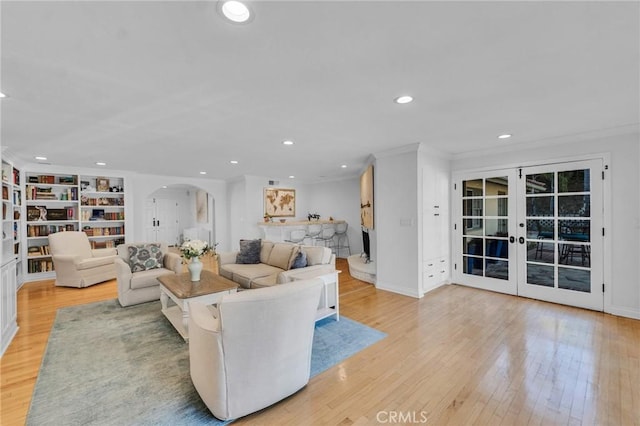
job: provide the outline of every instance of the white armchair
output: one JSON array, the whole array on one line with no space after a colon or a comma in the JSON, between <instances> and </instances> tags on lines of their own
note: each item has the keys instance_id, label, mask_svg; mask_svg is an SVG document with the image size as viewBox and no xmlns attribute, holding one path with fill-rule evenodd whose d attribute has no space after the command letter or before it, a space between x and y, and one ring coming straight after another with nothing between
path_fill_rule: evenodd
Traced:
<instances>
[{"instance_id":1,"label":"white armchair","mask_svg":"<svg viewBox=\"0 0 640 426\"><path fill-rule=\"evenodd\" d=\"M115 261L118 286L118 300L123 307L160 299L160 283L157 279L160 275L171 274L178 274L182 272L182 258L175 253L171 253L166 243L130 243L117 246L117 257ZM148 252L148 258L153 258L151 268L141 263L132 262L131 255L138 252L142 248L150 249L153 245L157 248L155 253ZM160 258L156 259L157 254Z\"/></svg>"},{"instance_id":2,"label":"white armchair","mask_svg":"<svg viewBox=\"0 0 640 426\"><path fill-rule=\"evenodd\" d=\"M48 237L50 250L56 275L55 286L85 287L116 278L116 273L114 263L116 252L116 248L92 249L86 234L81 231L68 231L50 234Z\"/></svg>"},{"instance_id":3,"label":"white armchair","mask_svg":"<svg viewBox=\"0 0 640 426\"><path fill-rule=\"evenodd\" d=\"M223 296L217 310L212 312L207 306L198 302L190 302L189 337L190 371L194 386L213 415L222 420L235 419L263 409L293 394L306 385L310 376L310 364L316 312L323 283L319 278L283 284L273 287L241 292Z\"/></svg>"}]
</instances>

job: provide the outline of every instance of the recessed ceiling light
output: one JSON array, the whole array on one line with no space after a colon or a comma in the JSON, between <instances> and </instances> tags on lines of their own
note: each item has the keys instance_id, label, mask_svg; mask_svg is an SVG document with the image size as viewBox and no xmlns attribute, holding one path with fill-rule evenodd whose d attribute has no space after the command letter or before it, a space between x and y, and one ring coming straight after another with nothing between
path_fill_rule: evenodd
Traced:
<instances>
[{"instance_id":1,"label":"recessed ceiling light","mask_svg":"<svg viewBox=\"0 0 640 426\"><path fill-rule=\"evenodd\" d=\"M95 164L99 166L106 166L106 163L104 162L96 162Z\"/></svg>"},{"instance_id":2,"label":"recessed ceiling light","mask_svg":"<svg viewBox=\"0 0 640 426\"><path fill-rule=\"evenodd\" d=\"M395 102L399 104L405 104L409 103L413 101L413 97L406 95L402 95L404 96L400 96L394 99L394 103Z\"/></svg>"},{"instance_id":3,"label":"recessed ceiling light","mask_svg":"<svg viewBox=\"0 0 640 426\"><path fill-rule=\"evenodd\" d=\"M200 171L199 174L204 175L208 174L207 173L206 171Z\"/></svg>"},{"instance_id":4,"label":"recessed ceiling light","mask_svg":"<svg viewBox=\"0 0 640 426\"><path fill-rule=\"evenodd\" d=\"M5 98L6 96L4 93L0 92L0 98Z\"/></svg>"},{"instance_id":5,"label":"recessed ceiling light","mask_svg":"<svg viewBox=\"0 0 640 426\"><path fill-rule=\"evenodd\" d=\"M47 160L47 157L43 156L35 156L34 158L37 160L43 161Z\"/></svg>"},{"instance_id":6,"label":"recessed ceiling light","mask_svg":"<svg viewBox=\"0 0 640 426\"><path fill-rule=\"evenodd\" d=\"M347 166L348 165L345 164L341 165L341 168L347 168Z\"/></svg>"},{"instance_id":7,"label":"recessed ceiling light","mask_svg":"<svg viewBox=\"0 0 640 426\"><path fill-rule=\"evenodd\" d=\"M293 145L294 143L294 142L290 140L286 140L281 143L284 145Z\"/></svg>"},{"instance_id":8,"label":"recessed ceiling light","mask_svg":"<svg viewBox=\"0 0 640 426\"><path fill-rule=\"evenodd\" d=\"M238 23L243 23L248 21L251 17L251 12L247 6L239 1L233 0L223 2L221 8L221 9L224 16L231 21Z\"/></svg>"},{"instance_id":9,"label":"recessed ceiling light","mask_svg":"<svg viewBox=\"0 0 640 426\"><path fill-rule=\"evenodd\" d=\"M167 185L163 185L162 187L163 189L167 189L168 188Z\"/></svg>"},{"instance_id":10,"label":"recessed ceiling light","mask_svg":"<svg viewBox=\"0 0 640 426\"><path fill-rule=\"evenodd\" d=\"M240 163L236 160L230 160L230 164L237 164Z\"/></svg>"},{"instance_id":11,"label":"recessed ceiling light","mask_svg":"<svg viewBox=\"0 0 640 426\"><path fill-rule=\"evenodd\" d=\"M512 137L512 135L510 134L503 134L498 136L499 139L507 139Z\"/></svg>"},{"instance_id":12,"label":"recessed ceiling light","mask_svg":"<svg viewBox=\"0 0 640 426\"><path fill-rule=\"evenodd\" d=\"M296 177L294 175L290 175L289 177L290 179L294 179Z\"/></svg>"}]
</instances>

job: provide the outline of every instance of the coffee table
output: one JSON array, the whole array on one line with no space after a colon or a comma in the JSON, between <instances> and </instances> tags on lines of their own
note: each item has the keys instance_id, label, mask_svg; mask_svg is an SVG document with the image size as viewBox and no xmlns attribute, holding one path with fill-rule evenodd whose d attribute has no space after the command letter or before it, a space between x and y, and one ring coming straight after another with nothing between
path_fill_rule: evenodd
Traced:
<instances>
[{"instance_id":1,"label":"coffee table","mask_svg":"<svg viewBox=\"0 0 640 426\"><path fill-rule=\"evenodd\" d=\"M185 340L188 340L189 302L196 301L211 305L219 302L223 295L237 292L238 285L232 281L210 271L204 270L201 273L201 279L197 282L191 282L189 273L163 275L157 278L160 283L160 299L162 308L162 312ZM169 300L174 302L176 306L169 306Z\"/></svg>"}]
</instances>

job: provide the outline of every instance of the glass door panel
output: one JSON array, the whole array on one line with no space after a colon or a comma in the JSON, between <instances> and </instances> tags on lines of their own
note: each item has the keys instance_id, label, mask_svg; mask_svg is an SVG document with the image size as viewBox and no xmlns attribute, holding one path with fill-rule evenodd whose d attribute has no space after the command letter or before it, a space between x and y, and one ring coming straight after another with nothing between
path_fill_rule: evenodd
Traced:
<instances>
[{"instance_id":1,"label":"glass door panel","mask_svg":"<svg viewBox=\"0 0 640 426\"><path fill-rule=\"evenodd\" d=\"M600 257L602 252L602 238L592 240L592 235L598 234L602 226L602 183L592 178L600 174L591 172L601 170L601 161L585 161L556 165L526 168L522 169L522 192L524 196L518 199L523 205L518 221L525 229L518 256L525 263L519 275L518 294L548 301L602 310L603 300L601 288L602 278L602 266L600 261L595 268L591 260L594 250ZM601 207L592 210L592 205ZM592 216L592 211L599 213Z\"/></svg>"},{"instance_id":2,"label":"glass door panel","mask_svg":"<svg viewBox=\"0 0 640 426\"><path fill-rule=\"evenodd\" d=\"M514 213L509 210L516 192L509 189L515 181L515 171L511 169L507 171L484 173L465 179L460 180L461 194L459 207L461 228L457 234L461 249L460 253L461 257L460 279L463 283L491 290L514 294L516 290L516 273L515 264L512 260L515 256L515 245L510 242L510 235L514 235L515 228Z\"/></svg>"}]
</instances>

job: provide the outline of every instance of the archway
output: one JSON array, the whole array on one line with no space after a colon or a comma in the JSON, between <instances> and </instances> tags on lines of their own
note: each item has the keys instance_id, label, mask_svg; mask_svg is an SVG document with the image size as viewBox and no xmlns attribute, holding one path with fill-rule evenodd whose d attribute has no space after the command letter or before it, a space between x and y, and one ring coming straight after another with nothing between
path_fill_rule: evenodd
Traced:
<instances>
[{"instance_id":1,"label":"archway","mask_svg":"<svg viewBox=\"0 0 640 426\"><path fill-rule=\"evenodd\" d=\"M145 204L145 241L164 241L171 245L178 246L187 239L198 239L206 241L213 245L215 241L215 218L214 199L208 192L196 186L188 184L172 184L162 186L148 195Z\"/></svg>"}]
</instances>

